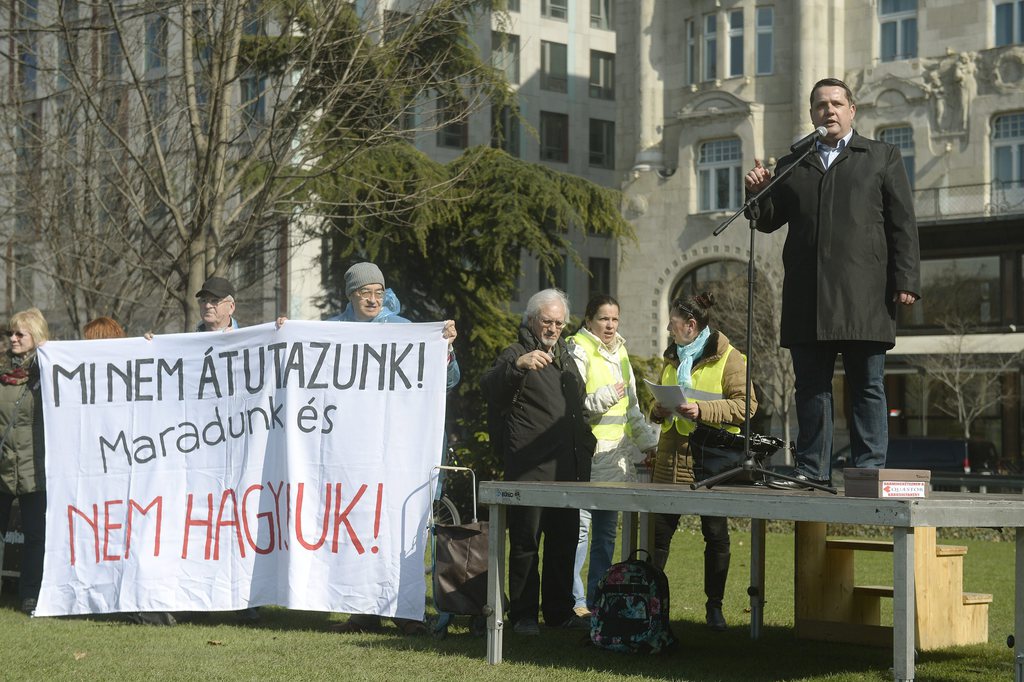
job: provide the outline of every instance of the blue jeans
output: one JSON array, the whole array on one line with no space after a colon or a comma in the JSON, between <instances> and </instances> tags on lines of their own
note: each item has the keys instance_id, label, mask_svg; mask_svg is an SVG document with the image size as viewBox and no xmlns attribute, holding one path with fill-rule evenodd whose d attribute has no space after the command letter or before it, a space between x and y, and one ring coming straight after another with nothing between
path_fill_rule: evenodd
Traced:
<instances>
[{"instance_id":1,"label":"blue jeans","mask_svg":"<svg viewBox=\"0 0 1024 682\"><path fill-rule=\"evenodd\" d=\"M814 481L830 481L831 473L834 410L832 390L832 382L836 357L842 353L845 374L851 397L850 429L852 466L859 468L879 468L884 466L888 441L887 408L883 379L886 345L878 342L850 341L846 342L823 342L793 345L790 349L795 375L795 395L798 424L796 459L798 471Z\"/></svg>"},{"instance_id":2,"label":"blue jeans","mask_svg":"<svg viewBox=\"0 0 1024 682\"><path fill-rule=\"evenodd\" d=\"M591 511L582 509L578 513L580 518L578 541L575 553L573 580L573 588L574 608L586 607L586 595L582 577L582 570L587 557L589 533L591 522Z\"/></svg>"},{"instance_id":3,"label":"blue jeans","mask_svg":"<svg viewBox=\"0 0 1024 682\"><path fill-rule=\"evenodd\" d=\"M576 607L593 608L598 584L612 563L618 524L618 512L607 510L580 510L580 528L575 560L573 584L573 595ZM590 541L588 575L585 594L582 579L582 569L588 552L587 548L588 534Z\"/></svg>"},{"instance_id":4,"label":"blue jeans","mask_svg":"<svg viewBox=\"0 0 1024 682\"><path fill-rule=\"evenodd\" d=\"M593 608L595 604L598 585L612 564L618 525L618 512L613 510L592 510L590 561L588 572L587 591L587 608Z\"/></svg>"}]
</instances>

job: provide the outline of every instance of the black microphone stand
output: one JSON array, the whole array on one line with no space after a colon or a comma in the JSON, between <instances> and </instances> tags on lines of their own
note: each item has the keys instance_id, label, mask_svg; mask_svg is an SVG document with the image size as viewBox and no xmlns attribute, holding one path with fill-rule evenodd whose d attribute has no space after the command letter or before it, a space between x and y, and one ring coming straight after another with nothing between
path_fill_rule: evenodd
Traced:
<instances>
[{"instance_id":1,"label":"black microphone stand","mask_svg":"<svg viewBox=\"0 0 1024 682\"><path fill-rule=\"evenodd\" d=\"M766 478L772 477L793 482L836 495L836 488L763 468L751 454L751 415L750 402L752 393L753 335L753 318L755 275L755 223L760 212L758 201L770 192L774 186L784 178L805 158L817 147L812 140L804 152L791 164L774 176L760 192L748 198L736 212L716 227L712 234L717 237L737 218L745 212L748 216L750 239L748 262L748 284L746 346L747 346L745 412L743 437L744 443L743 463L739 466L692 484L691 489L705 487L709 489L740 474L760 474Z\"/></svg>"}]
</instances>

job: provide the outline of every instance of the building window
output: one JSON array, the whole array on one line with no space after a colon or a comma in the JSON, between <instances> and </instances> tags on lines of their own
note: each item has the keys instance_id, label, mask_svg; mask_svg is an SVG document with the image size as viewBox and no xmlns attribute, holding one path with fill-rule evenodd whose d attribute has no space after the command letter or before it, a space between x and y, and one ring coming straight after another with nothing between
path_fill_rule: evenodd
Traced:
<instances>
[{"instance_id":1,"label":"building window","mask_svg":"<svg viewBox=\"0 0 1024 682\"><path fill-rule=\"evenodd\" d=\"M1001 2L997 0L995 7L995 46L999 47L1024 42L1024 0L1018 0L1010 2Z\"/></svg>"},{"instance_id":2,"label":"building window","mask_svg":"<svg viewBox=\"0 0 1024 682\"><path fill-rule=\"evenodd\" d=\"M615 100L614 80L615 54L591 50L590 55L590 72L589 93L591 97L609 100Z\"/></svg>"},{"instance_id":3,"label":"building window","mask_svg":"<svg viewBox=\"0 0 1024 682\"><path fill-rule=\"evenodd\" d=\"M58 36L58 43L57 90L65 90L70 86L74 74L72 56L72 44L63 36Z\"/></svg>"},{"instance_id":4,"label":"building window","mask_svg":"<svg viewBox=\"0 0 1024 682\"><path fill-rule=\"evenodd\" d=\"M38 305L35 283L36 257L29 244L23 243L16 243L13 250L14 256L8 267L14 270L12 278L8 273L8 281L14 283L14 299L17 309L24 309L30 306ZM20 227L24 225L29 225L32 219L19 215L17 221L21 230L30 230L32 227Z\"/></svg>"},{"instance_id":5,"label":"building window","mask_svg":"<svg viewBox=\"0 0 1024 682\"><path fill-rule=\"evenodd\" d=\"M20 27L25 28L32 27L38 20L38 0L21 0L20 5L20 14L19 23Z\"/></svg>"},{"instance_id":6,"label":"building window","mask_svg":"<svg viewBox=\"0 0 1024 682\"><path fill-rule=\"evenodd\" d=\"M563 21L567 21L568 0L541 0L541 16L548 18Z\"/></svg>"},{"instance_id":7,"label":"building window","mask_svg":"<svg viewBox=\"0 0 1024 682\"><path fill-rule=\"evenodd\" d=\"M514 157L520 157L520 130L518 117L511 107L506 105L501 107L492 106L491 147L503 150Z\"/></svg>"},{"instance_id":8,"label":"building window","mask_svg":"<svg viewBox=\"0 0 1024 682\"><path fill-rule=\"evenodd\" d=\"M878 135L880 140L887 143L895 145L899 148L911 187L914 188L915 178L915 174L913 129L907 125L900 127L893 127L880 130Z\"/></svg>"},{"instance_id":9,"label":"building window","mask_svg":"<svg viewBox=\"0 0 1024 682\"><path fill-rule=\"evenodd\" d=\"M1024 200L1024 190L1021 185L1024 180L1024 113L1016 113L996 117L993 123L992 146L993 170L992 203L999 205L1015 205Z\"/></svg>"},{"instance_id":10,"label":"building window","mask_svg":"<svg viewBox=\"0 0 1024 682\"><path fill-rule=\"evenodd\" d=\"M613 0L590 0L590 27L605 30L614 30L613 15Z\"/></svg>"},{"instance_id":11,"label":"building window","mask_svg":"<svg viewBox=\"0 0 1024 682\"><path fill-rule=\"evenodd\" d=\"M168 26L166 17L161 14L147 16L146 25L145 68L147 72L158 69L166 69L168 45Z\"/></svg>"},{"instance_id":12,"label":"building window","mask_svg":"<svg viewBox=\"0 0 1024 682\"><path fill-rule=\"evenodd\" d=\"M564 292L567 291L566 285L568 278L567 276L568 262L564 260L552 267L550 274L546 273L542 264L539 264L538 281L538 289L556 288Z\"/></svg>"},{"instance_id":13,"label":"building window","mask_svg":"<svg viewBox=\"0 0 1024 682\"><path fill-rule=\"evenodd\" d=\"M740 205L743 188L741 169L742 154L740 139L717 140L704 143L700 146L698 161L698 187L701 212L736 208Z\"/></svg>"},{"instance_id":14,"label":"building window","mask_svg":"<svg viewBox=\"0 0 1024 682\"><path fill-rule=\"evenodd\" d=\"M589 166L607 169L615 169L614 149L615 145L615 122L596 119L589 119Z\"/></svg>"},{"instance_id":15,"label":"building window","mask_svg":"<svg viewBox=\"0 0 1024 682\"><path fill-rule=\"evenodd\" d=\"M520 0L507 0L506 6L508 11L513 12L520 12Z\"/></svg>"},{"instance_id":16,"label":"building window","mask_svg":"<svg viewBox=\"0 0 1024 682\"><path fill-rule=\"evenodd\" d=\"M881 61L886 62L913 58L917 56L917 0L881 0L878 11L880 25Z\"/></svg>"},{"instance_id":17,"label":"building window","mask_svg":"<svg viewBox=\"0 0 1024 682\"><path fill-rule=\"evenodd\" d=\"M38 109L23 116L17 121L14 133L15 149L15 155L17 163L17 170L22 173L35 171L39 169L41 129Z\"/></svg>"},{"instance_id":18,"label":"building window","mask_svg":"<svg viewBox=\"0 0 1024 682\"><path fill-rule=\"evenodd\" d=\"M104 74L107 79L112 80L120 80L122 72L123 53L119 33L115 30L111 30L106 34L104 42L103 58Z\"/></svg>"},{"instance_id":19,"label":"building window","mask_svg":"<svg viewBox=\"0 0 1024 682\"><path fill-rule=\"evenodd\" d=\"M555 92L566 93L568 80L567 61L567 45L546 41L541 41L541 89Z\"/></svg>"},{"instance_id":20,"label":"building window","mask_svg":"<svg viewBox=\"0 0 1024 682\"><path fill-rule=\"evenodd\" d=\"M383 24L382 41L385 43L397 43L409 31L413 23L413 19L411 14L405 12L390 10L385 10L383 17Z\"/></svg>"},{"instance_id":21,"label":"building window","mask_svg":"<svg viewBox=\"0 0 1024 682\"><path fill-rule=\"evenodd\" d=\"M569 115L540 111L540 136L541 140L540 157L543 160L562 162L569 162Z\"/></svg>"},{"instance_id":22,"label":"building window","mask_svg":"<svg viewBox=\"0 0 1024 682\"><path fill-rule=\"evenodd\" d=\"M713 14L704 16L703 56L704 70L704 80L715 80L717 77L717 15Z\"/></svg>"},{"instance_id":23,"label":"building window","mask_svg":"<svg viewBox=\"0 0 1024 682\"><path fill-rule=\"evenodd\" d=\"M744 41L743 38L743 9L730 11L728 14L729 28L729 73L730 77L742 76L744 71L743 62Z\"/></svg>"},{"instance_id":24,"label":"building window","mask_svg":"<svg viewBox=\"0 0 1024 682\"><path fill-rule=\"evenodd\" d=\"M417 122L417 114L415 105L410 100L406 99L403 103L398 125L404 139L412 141L415 137Z\"/></svg>"},{"instance_id":25,"label":"building window","mask_svg":"<svg viewBox=\"0 0 1024 682\"><path fill-rule=\"evenodd\" d=\"M26 100L35 98L38 79L38 58L36 52L35 40L26 38L21 43L19 61L19 77L22 99Z\"/></svg>"},{"instance_id":26,"label":"building window","mask_svg":"<svg viewBox=\"0 0 1024 682\"><path fill-rule=\"evenodd\" d=\"M155 79L147 82L145 91L148 99L152 120L156 122L159 143L163 151L167 152L169 140L168 127L165 121L168 109L168 79Z\"/></svg>"},{"instance_id":27,"label":"building window","mask_svg":"<svg viewBox=\"0 0 1024 682\"><path fill-rule=\"evenodd\" d=\"M900 306L898 324L902 328L941 328L948 325L973 327L998 325L1001 321L1000 256L986 256L921 260L920 266L922 297L914 306Z\"/></svg>"},{"instance_id":28,"label":"building window","mask_svg":"<svg viewBox=\"0 0 1024 682\"><path fill-rule=\"evenodd\" d=\"M509 83L517 85L520 81L520 36L498 32L492 32L492 66L503 73Z\"/></svg>"},{"instance_id":29,"label":"building window","mask_svg":"<svg viewBox=\"0 0 1024 682\"><path fill-rule=\"evenodd\" d=\"M684 30L686 45L686 80L687 84L696 84L699 80L699 71L697 41L696 30L696 22L692 19L686 19L684 26Z\"/></svg>"},{"instance_id":30,"label":"building window","mask_svg":"<svg viewBox=\"0 0 1024 682\"><path fill-rule=\"evenodd\" d=\"M266 78L252 74L246 74L240 80L241 96L241 104L244 115L244 120L247 125L264 123L265 117L265 96Z\"/></svg>"},{"instance_id":31,"label":"building window","mask_svg":"<svg viewBox=\"0 0 1024 682\"><path fill-rule=\"evenodd\" d=\"M259 0L249 0L245 8L244 13L243 34L249 36L266 36L265 18L259 6Z\"/></svg>"},{"instance_id":32,"label":"building window","mask_svg":"<svg viewBox=\"0 0 1024 682\"><path fill-rule=\"evenodd\" d=\"M611 283L610 279L611 261L609 258L599 257L592 257L588 259L588 299L598 295L611 295Z\"/></svg>"},{"instance_id":33,"label":"building window","mask_svg":"<svg viewBox=\"0 0 1024 682\"><path fill-rule=\"evenodd\" d=\"M468 126L465 109L461 104L446 104L442 101L438 101L438 118L442 123L437 132L437 143L438 147L465 149L468 145Z\"/></svg>"},{"instance_id":34,"label":"building window","mask_svg":"<svg viewBox=\"0 0 1024 682\"><path fill-rule=\"evenodd\" d=\"M756 57L756 75L766 75L773 73L773 35L774 13L773 6L756 7Z\"/></svg>"},{"instance_id":35,"label":"building window","mask_svg":"<svg viewBox=\"0 0 1024 682\"><path fill-rule=\"evenodd\" d=\"M711 291L716 292L716 299L719 299L715 307L715 316L716 323L722 323L723 314L729 315L722 307L723 302L717 292L733 292L737 286L744 287L747 280L747 266L743 261L735 260L719 260L705 263L689 271L672 287L670 299L685 298L704 291ZM733 329L737 327L723 325L723 328ZM744 313L742 323L745 327L746 318ZM743 297L745 311L746 297Z\"/></svg>"}]
</instances>

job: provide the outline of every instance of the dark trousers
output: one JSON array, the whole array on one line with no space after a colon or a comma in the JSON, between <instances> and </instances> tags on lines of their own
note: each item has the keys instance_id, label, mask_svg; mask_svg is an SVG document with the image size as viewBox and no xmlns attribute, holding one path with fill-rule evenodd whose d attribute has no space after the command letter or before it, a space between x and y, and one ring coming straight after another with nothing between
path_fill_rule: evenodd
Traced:
<instances>
[{"instance_id":1,"label":"dark trousers","mask_svg":"<svg viewBox=\"0 0 1024 682\"><path fill-rule=\"evenodd\" d=\"M539 608L542 612L545 623L552 626L560 625L573 615L573 568L579 528L579 514L577 509L522 507L513 506L508 509L509 555L509 576L510 618L513 624L525 618L537 619ZM544 564L542 572L539 566L540 537L544 535Z\"/></svg>"},{"instance_id":2,"label":"dark trousers","mask_svg":"<svg viewBox=\"0 0 1024 682\"><path fill-rule=\"evenodd\" d=\"M15 496L19 502L22 529L24 536L24 544L20 569L19 588L19 597L21 601L38 598L42 578L45 543L45 527L46 497L45 490L16 496L4 493L0 493L0 533L6 535L9 526L11 509Z\"/></svg>"},{"instance_id":3,"label":"dark trousers","mask_svg":"<svg viewBox=\"0 0 1024 682\"><path fill-rule=\"evenodd\" d=\"M834 412L832 386L835 361L838 354L842 353L845 375L851 397L850 432L852 466L860 468L879 468L884 466L888 441L886 400L883 377L886 345L875 342L821 342L795 345L790 349L795 375L795 397L798 425L796 448L797 469L812 480L830 481Z\"/></svg>"},{"instance_id":4,"label":"dark trousers","mask_svg":"<svg viewBox=\"0 0 1024 682\"><path fill-rule=\"evenodd\" d=\"M730 561L730 539L726 517L700 516L701 528L705 543L704 560L704 588L707 599L706 606L721 608L724 597ZM654 564L663 571L667 563L671 542L680 518L679 514L655 514L654 519L654 541L655 545Z\"/></svg>"}]
</instances>

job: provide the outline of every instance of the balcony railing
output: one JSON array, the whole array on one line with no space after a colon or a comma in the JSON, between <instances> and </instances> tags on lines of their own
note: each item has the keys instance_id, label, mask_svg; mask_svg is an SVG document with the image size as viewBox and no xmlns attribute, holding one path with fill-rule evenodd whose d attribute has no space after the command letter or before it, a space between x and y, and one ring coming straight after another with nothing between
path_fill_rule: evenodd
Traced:
<instances>
[{"instance_id":1,"label":"balcony railing","mask_svg":"<svg viewBox=\"0 0 1024 682\"><path fill-rule=\"evenodd\" d=\"M996 182L988 183L919 189L914 191L914 201L917 220L922 221L970 218L1024 214L1024 182Z\"/></svg>"}]
</instances>

